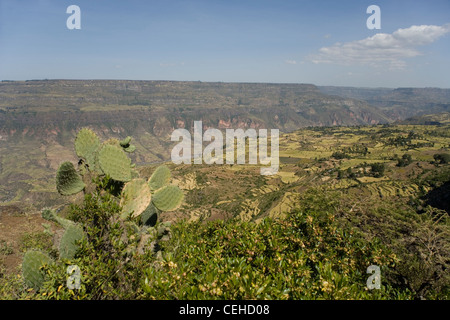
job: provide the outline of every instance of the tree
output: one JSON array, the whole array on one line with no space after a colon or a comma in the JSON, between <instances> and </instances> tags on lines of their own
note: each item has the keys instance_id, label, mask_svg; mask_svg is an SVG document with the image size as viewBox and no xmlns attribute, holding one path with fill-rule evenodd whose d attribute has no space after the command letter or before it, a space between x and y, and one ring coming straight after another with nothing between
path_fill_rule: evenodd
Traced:
<instances>
[{"instance_id":1,"label":"tree","mask_svg":"<svg viewBox=\"0 0 450 320\"><path fill-rule=\"evenodd\" d=\"M412 158L410 154L404 154L401 158L396 161L398 161L397 166L400 167L404 167L408 165L412 162Z\"/></svg>"},{"instance_id":2,"label":"tree","mask_svg":"<svg viewBox=\"0 0 450 320\"><path fill-rule=\"evenodd\" d=\"M435 162L437 163L444 164L448 164L450 161L450 154L435 154L434 157Z\"/></svg>"},{"instance_id":3,"label":"tree","mask_svg":"<svg viewBox=\"0 0 450 320\"><path fill-rule=\"evenodd\" d=\"M373 163L371 166L371 171L374 177L382 177L384 174L385 168L385 164L383 163Z\"/></svg>"}]
</instances>

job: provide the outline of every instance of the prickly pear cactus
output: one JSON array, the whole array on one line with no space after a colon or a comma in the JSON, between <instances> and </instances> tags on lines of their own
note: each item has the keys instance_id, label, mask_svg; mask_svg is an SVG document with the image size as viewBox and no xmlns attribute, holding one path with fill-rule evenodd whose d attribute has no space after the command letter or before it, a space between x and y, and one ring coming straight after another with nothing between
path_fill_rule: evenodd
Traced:
<instances>
[{"instance_id":1,"label":"prickly pear cactus","mask_svg":"<svg viewBox=\"0 0 450 320\"><path fill-rule=\"evenodd\" d=\"M74 166L71 162L67 161L62 163L58 169L56 177L56 183L57 191L62 195L72 195L77 193L81 191L86 187L80 176L77 172Z\"/></svg>"},{"instance_id":2,"label":"prickly pear cactus","mask_svg":"<svg viewBox=\"0 0 450 320\"><path fill-rule=\"evenodd\" d=\"M73 259L79 247L78 241L81 241L84 236L83 230L81 226L75 224L69 226L65 231L61 239L59 250L59 255L61 259Z\"/></svg>"},{"instance_id":3,"label":"prickly pear cactus","mask_svg":"<svg viewBox=\"0 0 450 320\"><path fill-rule=\"evenodd\" d=\"M108 175L113 179L117 181L126 182L131 181L131 161L120 147L113 145L105 144L101 149L98 155L99 164L104 173Z\"/></svg>"},{"instance_id":4,"label":"prickly pear cactus","mask_svg":"<svg viewBox=\"0 0 450 320\"><path fill-rule=\"evenodd\" d=\"M133 153L136 149L136 147L134 145L130 145L127 147L122 149L126 152L131 153Z\"/></svg>"},{"instance_id":5,"label":"prickly pear cactus","mask_svg":"<svg viewBox=\"0 0 450 320\"><path fill-rule=\"evenodd\" d=\"M125 148L129 146L131 141L131 137L129 136L119 142L120 145Z\"/></svg>"},{"instance_id":6,"label":"prickly pear cactus","mask_svg":"<svg viewBox=\"0 0 450 320\"><path fill-rule=\"evenodd\" d=\"M149 185L151 189L152 190L156 190L161 188L169 183L171 177L171 173L168 167L164 165L160 165L162 166L157 167L153 173L149 180Z\"/></svg>"},{"instance_id":7,"label":"prickly pear cactus","mask_svg":"<svg viewBox=\"0 0 450 320\"><path fill-rule=\"evenodd\" d=\"M53 260L46 254L40 251L35 250L31 250L26 252L23 259L22 266L22 273L25 284L28 288L32 288L38 291L43 284L45 280L45 275L41 268L46 265L52 264Z\"/></svg>"},{"instance_id":8,"label":"prickly pear cactus","mask_svg":"<svg viewBox=\"0 0 450 320\"><path fill-rule=\"evenodd\" d=\"M129 135L128 137L124 139L119 142L120 146L122 147L124 151L130 153L134 152L136 148L135 146L130 144L131 140L131 138Z\"/></svg>"},{"instance_id":9,"label":"prickly pear cactus","mask_svg":"<svg viewBox=\"0 0 450 320\"><path fill-rule=\"evenodd\" d=\"M170 211L174 210L180 206L184 197L182 190L178 186L170 185L162 188L156 191L152 196L152 202L155 206L157 208L162 211Z\"/></svg>"},{"instance_id":10,"label":"prickly pear cactus","mask_svg":"<svg viewBox=\"0 0 450 320\"><path fill-rule=\"evenodd\" d=\"M56 214L53 210L47 209L43 209L42 212L42 217L47 220L55 222L59 224L65 229L69 228L71 226L75 225L75 222L72 221L61 217Z\"/></svg>"},{"instance_id":11,"label":"prickly pear cactus","mask_svg":"<svg viewBox=\"0 0 450 320\"><path fill-rule=\"evenodd\" d=\"M97 169L97 159L96 159L98 151L100 147L100 141L96 134L91 130L86 128L82 128L78 133L75 140L75 148L77 155L85 160L88 167L91 172Z\"/></svg>"},{"instance_id":12,"label":"prickly pear cactus","mask_svg":"<svg viewBox=\"0 0 450 320\"><path fill-rule=\"evenodd\" d=\"M126 219L131 213L133 217L139 216L149 205L152 197L151 196L150 188L145 180L140 178L139 178L129 181L131 182L126 183L122 191L120 204L122 207L122 213L121 217Z\"/></svg>"},{"instance_id":13,"label":"prickly pear cactus","mask_svg":"<svg viewBox=\"0 0 450 320\"><path fill-rule=\"evenodd\" d=\"M154 226L156 223L158 216L158 209L152 204L154 203L150 203L150 204L144 211L141 215L141 223L146 226Z\"/></svg>"}]
</instances>

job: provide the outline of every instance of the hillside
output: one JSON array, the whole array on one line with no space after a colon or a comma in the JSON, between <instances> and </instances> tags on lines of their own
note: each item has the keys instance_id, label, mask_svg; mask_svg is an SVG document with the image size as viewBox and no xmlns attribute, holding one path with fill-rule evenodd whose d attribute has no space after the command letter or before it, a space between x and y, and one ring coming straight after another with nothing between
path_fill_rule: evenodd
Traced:
<instances>
[{"instance_id":1,"label":"hillside","mask_svg":"<svg viewBox=\"0 0 450 320\"><path fill-rule=\"evenodd\" d=\"M318 88L322 93L332 95L362 100L371 105L376 107L392 120L402 120L413 116L439 113L450 111L450 89L432 88L398 88L394 89L382 88L363 88L341 87L330 87L324 86Z\"/></svg>"},{"instance_id":2,"label":"hillside","mask_svg":"<svg viewBox=\"0 0 450 320\"><path fill-rule=\"evenodd\" d=\"M102 138L122 138L132 135L138 151L131 157L139 164L167 161L170 157L171 146L170 135L175 128L192 128L194 121L202 120L205 128L210 127L222 129L231 128L278 128L286 132L308 126L345 125L358 125L384 123L391 121L376 109L361 101L345 98L327 96L319 92L317 86L306 84L204 83L200 82L77 80L44 80L17 82L3 81L0 86L0 202L5 205L21 204L19 210L31 210L59 202L53 184L54 172L63 159L76 159L71 147L77 131L82 127L90 127Z\"/></svg>"},{"instance_id":3,"label":"hillside","mask_svg":"<svg viewBox=\"0 0 450 320\"><path fill-rule=\"evenodd\" d=\"M448 89L415 89L406 94L405 90L348 88L342 87L319 87L309 84L219 83L155 81L87 80L42 80L17 82L6 81L0 82L0 202L7 210L30 211L50 205L61 204L53 185L54 173L60 162L66 159L75 160L75 155L71 147L77 131L82 127L91 127L102 139L133 136L137 151L131 158L139 165L168 161L173 144L170 140L170 134L176 128L192 129L194 121L202 120L205 128L278 128L284 133L310 126L349 126L388 123L410 114L423 113L429 104L424 100L429 99L433 105L448 106Z\"/></svg>"},{"instance_id":4,"label":"hillside","mask_svg":"<svg viewBox=\"0 0 450 320\"><path fill-rule=\"evenodd\" d=\"M346 127L310 127L282 134L280 138L280 171L274 176L261 176L258 165L177 165L166 163L172 173L171 183L180 187L185 195L182 207L158 214L158 228L171 224L171 230L154 255L150 249L145 255L137 255L137 260L129 260L131 251L115 238L117 225L109 226L112 238L97 242L91 234L99 248L86 246L75 261L84 270L82 290L74 293L60 284L66 273L64 262L48 272L50 279L41 295L30 290L24 293L19 277L13 277L25 251L38 247L56 258L54 242L61 230L38 215L4 211L0 217L1 260L4 265L4 275L0 274L0 297L58 299L350 299L448 299L450 283L448 277L450 238L448 203L448 182L450 178L450 130L446 115L432 116L438 124L400 124ZM63 204L75 203L75 207L57 206L58 215L91 223L90 215L100 217L117 213L117 204L109 198L102 198L100 194L94 197L57 196ZM372 263L382 267L382 290L369 291L366 287L366 267ZM158 164L137 166L139 177L146 179L152 177ZM140 232L129 237L130 241L145 238L141 226L131 225ZM113 273L121 267L121 261L129 261L127 272ZM105 240L116 249L103 253ZM113 278L104 278L102 274L114 274ZM99 228L87 229L97 233Z\"/></svg>"}]
</instances>

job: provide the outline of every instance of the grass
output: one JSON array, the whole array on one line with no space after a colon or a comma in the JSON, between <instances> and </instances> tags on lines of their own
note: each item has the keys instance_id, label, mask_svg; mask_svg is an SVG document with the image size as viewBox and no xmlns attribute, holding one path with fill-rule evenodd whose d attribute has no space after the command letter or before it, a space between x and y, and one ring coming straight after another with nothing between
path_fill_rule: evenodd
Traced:
<instances>
[{"instance_id":1,"label":"grass","mask_svg":"<svg viewBox=\"0 0 450 320\"><path fill-rule=\"evenodd\" d=\"M12 246L5 240L0 240L0 255L9 255L14 253L14 250Z\"/></svg>"}]
</instances>

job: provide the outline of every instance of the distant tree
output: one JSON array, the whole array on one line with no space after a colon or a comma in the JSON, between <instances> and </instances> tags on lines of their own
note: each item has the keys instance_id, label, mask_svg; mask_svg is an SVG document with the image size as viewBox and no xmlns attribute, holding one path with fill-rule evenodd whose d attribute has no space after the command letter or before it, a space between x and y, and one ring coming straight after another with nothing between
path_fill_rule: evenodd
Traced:
<instances>
[{"instance_id":1,"label":"distant tree","mask_svg":"<svg viewBox=\"0 0 450 320\"><path fill-rule=\"evenodd\" d=\"M351 167L350 166L347 170L347 175L349 179L354 179L356 178L356 174L353 171Z\"/></svg>"},{"instance_id":2,"label":"distant tree","mask_svg":"<svg viewBox=\"0 0 450 320\"><path fill-rule=\"evenodd\" d=\"M398 167L404 167L408 165L412 162L412 158L410 154L404 154L402 157L397 160L398 161L397 164Z\"/></svg>"},{"instance_id":3,"label":"distant tree","mask_svg":"<svg viewBox=\"0 0 450 320\"><path fill-rule=\"evenodd\" d=\"M381 177L384 175L385 169L385 164L383 163L374 163L372 164L371 165L371 171L374 177Z\"/></svg>"},{"instance_id":4,"label":"distant tree","mask_svg":"<svg viewBox=\"0 0 450 320\"><path fill-rule=\"evenodd\" d=\"M436 154L434 155L434 159L436 163L444 164L448 164L450 161L450 154L449 154L443 153L445 154Z\"/></svg>"},{"instance_id":5,"label":"distant tree","mask_svg":"<svg viewBox=\"0 0 450 320\"><path fill-rule=\"evenodd\" d=\"M346 154L340 151L338 151L334 152L331 156L333 158L337 160L343 159L345 158L349 158L349 155Z\"/></svg>"}]
</instances>

